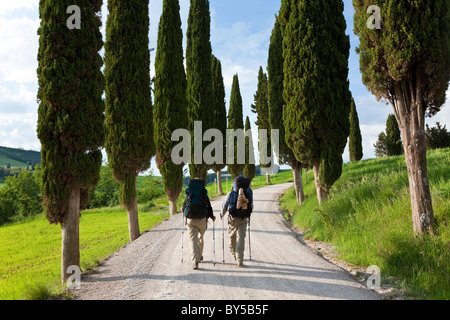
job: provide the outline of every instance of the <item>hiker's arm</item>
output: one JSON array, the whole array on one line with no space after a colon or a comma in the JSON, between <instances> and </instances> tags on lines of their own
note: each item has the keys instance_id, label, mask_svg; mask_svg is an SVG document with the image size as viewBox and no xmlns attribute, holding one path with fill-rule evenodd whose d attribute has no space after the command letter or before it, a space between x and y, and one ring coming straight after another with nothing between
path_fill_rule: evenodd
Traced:
<instances>
[{"instance_id":1,"label":"hiker's arm","mask_svg":"<svg viewBox=\"0 0 450 320\"><path fill-rule=\"evenodd\" d=\"M222 207L221 218L225 215L228 209L229 205L231 192L230 191L227 195L227 196L224 202Z\"/></svg>"},{"instance_id":2,"label":"hiker's arm","mask_svg":"<svg viewBox=\"0 0 450 320\"><path fill-rule=\"evenodd\" d=\"M207 197L206 200L208 214L208 218L210 218L214 221L215 221L215 217L213 211L212 205L211 205L209 197Z\"/></svg>"},{"instance_id":3,"label":"hiker's arm","mask_svg":"<svg viewBox=\"0 0 450 320\"><path fill-rule=\"evenodd\" d=\"M181 210L183 214L186 206L186 204L187 198L185 197L183 205L181 209Z\"/></svg>"}]
</instances>

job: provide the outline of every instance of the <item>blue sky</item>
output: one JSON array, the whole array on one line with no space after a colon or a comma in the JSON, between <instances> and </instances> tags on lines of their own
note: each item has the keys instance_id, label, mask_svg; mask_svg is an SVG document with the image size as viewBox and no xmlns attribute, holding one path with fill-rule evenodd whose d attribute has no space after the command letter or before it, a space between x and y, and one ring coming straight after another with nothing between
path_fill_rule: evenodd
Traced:
<instances>
[{"instance_id":1,"label":"blue sky","mask_svg":"<svg viewBox=\"0 0 450 320\"><path fill-rule=\"evenodd\" d=\"M36 72L37 64L38 37L36 31L39 25L38 0L20 0L8 1L2 0L0 6L0 146L17 147L40 151L40 143L36 136L37 110L38 106L36 102L37 80ZM244 117L249 115L254 129L256 117L250 110L257 84L257 74L260 66L266 68L269 43L275 17L281 2L277 0L211 0L211 42L214 54L221 60L227 96L227 109L233 74L238 73L244 105ZM374 158L373 144L380 132L385 130L387 115L393 111L391 107L377 101L367 90L362 83L359 68L359 57L354 51L360 40L353 34L353 8L350 0L344 0L346 18L348 27L347 32L351 40L351 48L349 66L350 88L357 105L363 138L364 158ZM162 0L150 0L150 47L156 47L158 22L162 9ZM438 121L450 126L449 101L436 117L426 120L431 125ZM186 33L189 6L189 0L180 0L183 29ZM107 16L106 1L104 0L103 13L104 23ZM348 161L348 150L344 154L344 161ZM152 52L152 62L156 54ZM150 71L154 75L154 65ZM152 168L157 169L153 162Z\"/></svg>"}]
</instances>

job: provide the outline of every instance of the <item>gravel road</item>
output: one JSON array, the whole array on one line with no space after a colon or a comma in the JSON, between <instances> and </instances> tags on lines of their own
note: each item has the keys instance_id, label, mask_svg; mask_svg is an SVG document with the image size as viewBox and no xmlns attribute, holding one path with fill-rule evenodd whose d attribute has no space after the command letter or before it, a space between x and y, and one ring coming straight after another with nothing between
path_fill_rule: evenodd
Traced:
<instances>
[{"instance_id":1,"label":"gravel road","mask_svg":"<svg viewBox=\"0 0 450 320\"><path fill-rule=\"evenodd\" d=\"M222 222L219 215L223 199L212 202L217 219L215 223L215 267L213 251L213 225L211 220L205 235L204 261L197 270L192 270L189 258L189 246L187 232L184 232L184 249L182 255L182 222L181 215L174 216L112 255L99 267L97 272L83 277L80 290L76 291L76 299L89 300L188 300L293 300L324 299L375 300L381 299L380 295L359 283L346 271L324 259L309 247L300 242L288 226L279 210L279 197L293 184L281 184L254 190L254 211L251 222L251 260L249 260L248 233L246 240L244 267L238 268L228 249L228 238L225 230L225 263L222 263Z\"/></svg>"}]
</instances>

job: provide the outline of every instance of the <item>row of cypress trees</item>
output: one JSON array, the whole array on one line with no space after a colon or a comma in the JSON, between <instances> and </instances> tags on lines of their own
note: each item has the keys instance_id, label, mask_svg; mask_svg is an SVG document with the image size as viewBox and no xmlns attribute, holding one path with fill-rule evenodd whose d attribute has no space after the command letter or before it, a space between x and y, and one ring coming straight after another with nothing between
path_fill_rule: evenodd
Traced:
<instances>
[{"instance_id":1,"label":"row of cypress trees","mask_svg":"<svg viewBox=\"0 0 450 320\"><path fill-rule=\"evenodd\" d=\"M314 169L315 182L319 204L328 197L330 188L342 173L342 157L350 132L350 116L351 96L348 79L349 37L345 35L346 23L343 14L343 4L342 0L328 1L319 1L283 0L272 34L268 58L270 114L269 118L271 127L280 130L279 158L281 162L288 163L293 169L297 199L300 204L304 197L301 184L301 171L303 167Z\"/></svg>"},{"instance_id":2,"label":"row of cypress trees","mask_svg":"<svg viewBox=\"0 0 450 320\"><path fill-rule=\"evenodd\" d=\"M360 67L363 82L378 100L383 100L393 107L395 119L400 129L408 172L414 233L420 234L433 234L437 233L427 170L425 128L425 117L434 115L439 112L444 104L450 76L450 3L445 0L420 1L406 0L394 0L376 1L376 10L372 11L374 2L364 0L353 0L354 13L354 33L360 38L360 45L356 50L360 57ZM343 14L343 0L322 1L318 0L282 0L281 8L277 19L281 29L284 80L283 96L284 100L283 115L285 141L296 159L304 166L313 166L319 204L326 198L333 183L340 177L342 169L342 155L347 138L350 134L350 158L356 161L362 157L362 151L359 146L360 133L356 125L350 127L350 121L355 125L357 118L355 105L349 90L348 76L349 38L345 34L346 24ZM272 67L276 60L269 56L269 80L274 82L268 86L274 86L277 81ZM274 29L271 48L277 37ZM271 55L277 51L271 49ZM393 141L398 145L398 138Z\"/></svg>"},{"instance_id":3,"label":"row of cypress trees","mask_svg":"<svg viewBox=\"0 0 450 320\"><path fill-rule=\"evenodd\" d=\"M150 84L149 23L148 0L108 0L109 13L106 29L104 77L101 71L103 63L98 51L104 46L99 29L102 0L80 2L82 25L81 29L67 29L63 13L71 3L62 0L57 2L58 10L53 10L49 1L40 1L41 26L39 30L40 42L38 58L39 100L38 136L42 144L43 172L43 197L48 219L52 223L61 223L63 238L62 278L67 279L66 269L70 265L79 265L78 232L79 211L86 205L88 191L97 184L101 160L101 146L105 146L110 167L116 180L120 182L119 202L127 209L130 241L140 236L137 208L136 176L149 168L151 158L156 154L156 163L164 179L166 192L172 214L176 212L176 202L182 189L182 165L175 165L171 159L172 142L171 135L175 129L186 128L193 134L195 121L202 121L202 133L210 128L218 128L225 137L227 129L244 129L242 100L237 73L233 78L228 123L226 119L225 96L220 61L212 55L210 40L210 16L208 0L191 0L187 32L186 73L183 65L182 34L178 0L164 0L158 35L158 47L156 59L155 106L152 105ZM289 127L286 123L297 118L284 115L289 112L295 113L296 102L289 102L289 97L300 98L303 92L284 85L291 74L306 69L288 70L293 64L282 62L293 58L298 53L289 51L289 43L282 39L283 30L294 30L302 16L310 13L306 7L302 13L290 9L287 0L281 10L284 23L277 24L272 37L278 47L272 48L269 60L269 79L260 67L254 109L258 115L257 124L260 129L284 128L280 156L294 168L296 187L301 180L301 166L320 163L322 188L328 188L340 172L334 173L331 159L339 158L346 130L346 121L337 121L335 109L321 125L332 119L337 129L343 130L337 147L319 148L321 136L303 140L296 136L296 124ZM234 177L244 171L247 176L254 176L254 166L249 164L249 154L254 148L246 138L246 165L239 164L234 153L234 163L227 166ZM338 62L346 59L347 39L341 35L341 55L336 57L335 72L327 75L342 79L346 76L346 65ZM191 176L204 178L210 166L193 162L189 167ZM336 100L349 98L344 82L334 89ZM300 147L308 144L317 146L313 158L307 160ZM301 123L318 127L307 117ZM283 94L288 103L284 109L280 98ZM339 39L339 29L328 38ZM219 173L225 164L211 167ZM203 150L203 146L192 145L192 149ZM245 129L251 128L247 117ZM282 114L286 126L281 126ZM295 94L285 94L293 89ZM320 94L316 94L315 100L320 99ZM309 117L318 120L314 114Z\"/></svg>"},{"instance_id":4,"label":"row of cypress trees","mask_svg":"<svg viewBox=\"0 0 450 320\"><path fill-rule=\"evenodd\" d=\"M193 133L194 121L202 121L203 131L213 127L218 128L225 136L226 126L225 94L220 61L212 55L210 40L210 16L208 0L191 0L188 24L186 62L186 74L183 62L182 36L179 0L164 0L158 35L158 47L156 59L155 106L152 105L150 84L149 21L148 0L108 0L108 14L105 45L100 34L102 0L82 0L77 2L81 15L81 29L68 29L64 14L71 3L65 0L55 2L44 0L39 5L41 24L39 30L38 74L39 84L38 136L42 143L43 199L49 223L62 224L62 251L61 278L64 283L69 277L68 266L80 266L79 239L79 213L87 204L89 191L98 181L102 158L101 147L105 147L110 167L116 180L120 182L119 201L127 209L130 241L140 236L137 207L136 178L139 173L149 168L151 158L156 154L156 163L162 175L172 214L176 212L176 202L182 188L182 165L175 165L170 158L173 145L170 137L175 129L187 128ZM191 164L191 176L205 177L208 167L204 164ZM105 46L104 76L102 72L103 62L99 52ZM212 168L219 173L225 165L217 165ZM240 116L242 120L242 101L241 103ZM244 129L242 123L236 126Z\"/></svg>"}]
</instances>

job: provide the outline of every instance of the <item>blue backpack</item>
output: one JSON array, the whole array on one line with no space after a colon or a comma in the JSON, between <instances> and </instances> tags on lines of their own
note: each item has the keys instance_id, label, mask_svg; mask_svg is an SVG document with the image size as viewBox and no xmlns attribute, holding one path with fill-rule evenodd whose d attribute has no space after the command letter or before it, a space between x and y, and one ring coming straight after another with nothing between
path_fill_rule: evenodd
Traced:
<instances>
[{"instance_id":1,"label":"blue backpack","mask_svg":"<svg viewBox=\"0 0 450 320\"><path fill-rule=\"evenodd\" d=\"M232 190L230 195L229 210L229 214L233 217L242 218L240 219L246 218L250 218L252 211L253 197L253 193L250 187L251 180L247 178L243 177L236 177L233 183ZM237 209L237 202L240 188L243 188L245 197L249 200L247 209Z\"/></svg>"},{"instance_id":2,"label":"blue backpack","mask_svg":"<svg viewBox=\"0 0 450 320\"><path fill-rule=\"evenodd\" d=\"M185 218L194 219L203 219L207 217L207 205L206 207L207 191L204 185L204 179L191 179L185 193L186 199L186 204L184 212Z\"/></svg>"}]
</instances>

